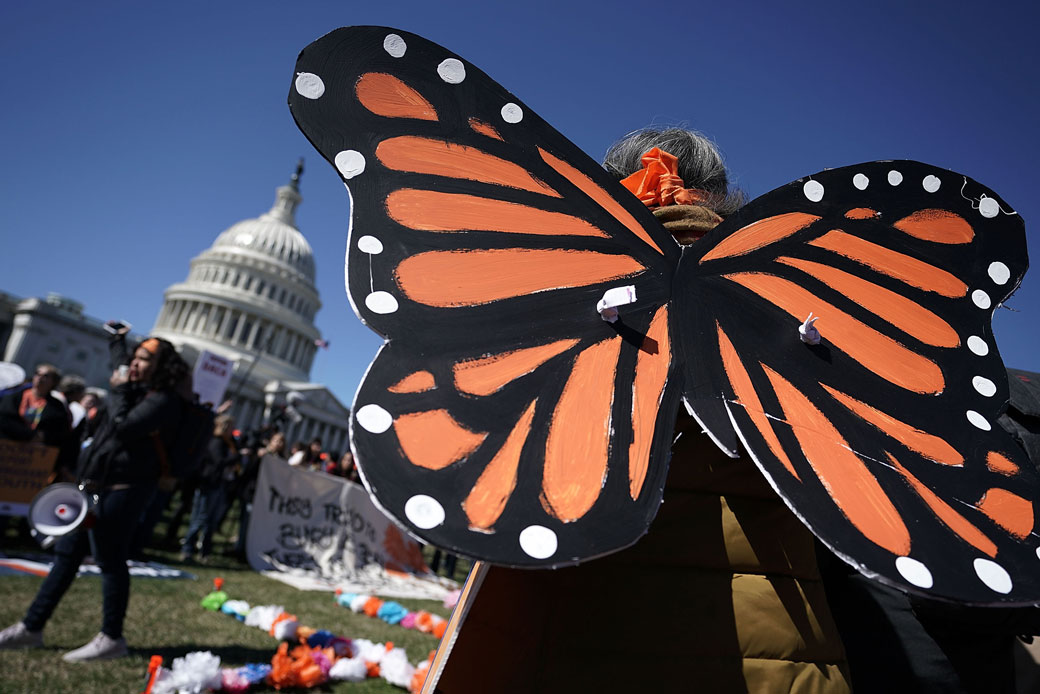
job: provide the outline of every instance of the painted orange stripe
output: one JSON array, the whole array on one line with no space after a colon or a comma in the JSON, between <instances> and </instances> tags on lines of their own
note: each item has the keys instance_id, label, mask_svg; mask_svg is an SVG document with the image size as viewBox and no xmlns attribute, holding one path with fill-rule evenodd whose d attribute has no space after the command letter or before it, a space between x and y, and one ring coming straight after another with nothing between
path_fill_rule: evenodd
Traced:
<instances>
[{"instance_id":1,"label":"painted orange stripe","mask_svg":"<svg viewBox=\"0 0 1040 694\"><path fill-rule=\"evenodd\" d=\"M475 118L470 118L468 122L472 130L489 137L500 140L504 140L503 139L496 129L488 123L481 121Z\"/></svg>"},{"instance_id":2,"label":"painted orange stripe","mask_svg":"<svg viewBox=\"0 0 1040 694\"><path fill-rule=\"evenodd\" d=\"M902 475L938 518L956 534L973 546L992 557L996 555L997 549L995 543L973 524L958 513L904 467L891 454L886 451L886 455L896 470Z\"/></svg>"},{"instance_id":3,"label":"painted orange stripe","mask_svg":"<svg viewBox=\"0 0 1040 694\"><path fill-rule=\"evenodd\" d=\"M442 409L401 415L394 420L394 428L402 450L412 464L428 469L440 470L470 455L486 438L487 434L473 432L465 428L454 419L447 410Z\"/></svg>"},{"instance_id":4,"label":"painted orange stripe","mask_svg":"<svg viewBox=\"0 0 1040 694\"><path fill-rule=\"evenodd\" d=\"M407 227L418 230L444 232L473 230L537 235L607 237L605 232L578 217L510 202L470 195L411 189L393 191L387 198L387 209L391 218Z\"/></svg>"},{"instance_id":5,"label":"painted orange stripe","mask_svg":"<svg viewBox=\"0 0 1040 694\"><path fill-rule=\"evenodd\" d=\"M663 254L661 248L657 245L643 226L619 203L590 178L568 163L539 147L539 153L545 162L593 200L617 220L637 237L659 252Z\"/></svg>"},{"instance_id":6,"label":"painted orange stripe","mask_svg":"<svg viewBox=\"0 0 1040 694\"><path fill-rule=\"evenodd\" d=\"M551 515L565 522L578 520L590 509L599 497L606 477L611 429L611 418L616 370L622 341L619 336L595 344L579 354L556 407L547 437L543 481L543 502Z\"/></svg>"},{"instance_id":7,"label":"painted orange stripe","mask_svg":"<svg viewBox=\"0 0 1040 694\"><path fill-rule=\"evenodd\" d=\"M789 236L821 218L807 213L792 212L779 215L758 221L744 227L729 235L701 258L702 262L745 254L771 244Z\"/></svg>"},{"instance_id":8,"label":"painted orange stripe","mask_svg":"<svg viewBox=\"0 0 1040 694\"><path fill-rule=\"evenodd\" d=\"M533 371L540 365L577 344L578 339L566 339L543 345L515 350L478 359L455 363L453 372L456 388L461 392L481 396L489 395L497 391L507 384Z\"/></svg>"},{"instance_id":9,"label":"painted orange stripe","mask_svg":"<svg viewBox=\"0 0 1040 694\"><path fill-rule=\"evenodd\" d=\"M970 224L962 217L949 211L936 209L928 209L918 211L894 223L894 227L916 238L939 243L950 244L963 244L970 243L974 237L974 231Z\"/></svg>"},{"instance_id":10,"label":"painted orange stripe","mask_svg":"<svg viewBox=\"0 0 1040 694\"><path fill-rule=\"evenodd\" d=\"M1000 488L990 488L975 505L979 510L1001 527L1019 539L1024 539L1030 534L1034 524L1034 516L1033 507L1030 501L1011 492Z\"/></svg>"},{"instance_id":11,"label":"painted orange stripe","mask_svg":"<svg viewBox=\"0 0 1040 694\"><path fill-rule=\"evenodd\" d=\"M938 347L951 348L961 345L959 335L947 322L915 301L854 275L821 263L790 257L780 257L776 261L796 268L821 281L887 322L926 344Z\"/></svg>"},{"instance_id":12,"label":"painted orange stripe","mask_svg":"<svg viewBox=\"0 0 1040 694\"><path fill-rule=\"evenodd\" d=\"M520 165L486 153L479 149L446 141L414 136L401 136L383 140L376 148L376 157L390 169L464 179L525 190L559 198L559 194L548 185L534 177Z\"/></svg>"},{"instance_id":13,"label":"painted orange stripe","mask_svg":"<svg viewBox=\"0 0 1040 694\"><path fill-rule=\"evenodd\" d=\"M809 244L826 249L869 267L876 271L923 290L937 293L943 296L954 298L965 296L967 292L967 285L955 276L939 268L914 258L873 243L839 230L832 230Z\"/></svg>"},{"instance_id":14,"label":"painted orange stripe","mask_svg":"<svg viewBox=\"0 0 1040 694\"><path fill-rule=\"evenodd\" d=\"M801 481L799 476L776 435L760 401L750 378L729 338L717 323L720 354L722 358L724 369L737 399L737 404L743 406L772 453L797 480Z\"/></svg>"},{"instance_id":15,"label":"painted orange stripe","mask_svg":"<svg viewBox=\"0 0 1040 694\"><path fill-rule=\"evenodd\" d=\"M630 256L605 254L589 251L514 249L491 249L470 251L433 251L410 256L401 262L396 271L397 283L411 300L431 306L448 307L477 305L547 290L585 286L630 277L646 269Z\"/></svg>"},{"instance_id":16,"label":"painted orange stripe","mask_svg":"<svg viewBox=\"0 0 1040 694\"><path fill-rule=\"evenodd\" d=\"M360 103L371 112L381 116L410 118L433 121L438 119L435 109L421 94L394 76L384 73L364 73L355 85L355 92Z\"/></svg>"},{"instance_id":17,"label":"painted orange stripe","mask_svg":"<svg viewBox=\"0 0 1040 694\"><path fill-rule=\"evenodd\" d=\"M987 467L992 471L1009 476L1017 475L1019 471L1019 466L1015 463L1003 455L995 451L992 451L987 454L986 463Z\"/></svg>"},{"instance_id":18,"label":"painted orange stripe","mask_svg":"<svg viewBox=\"0 0 1040 694\"><path fill-rule=\"evenodd\" d=\"M633 385L632 421L633 439L629 447L629 471L630 495L633 500L639 497L649 465L651 446L671 361L668 321L668 309L667 304L658 309L650 324L642 349L638 350ZM673 426L669 423L669 432Z\"/></svg>"},{"instance_id":19,"label":"painted orange stripe","mask_svg":"<svg viewBox=\"0 0 1040 694\"><path fill-rule=\"evenodd\" d=\"M812 312L820 318L816 325L824 339L879 376L901 387L914 392L936 394L942 392L945 382L941 369L934 362L908 349L889 337L871 328L790 281L762 273L736 273L723 276L754 292L785 311L800 323Z\"/></svg>"},{"instance_id":20,"label":"painted orange stripe","mask_svg":"<svg viewBox=\"0 0 1040 694\"><path fill-rule=\"evenodd\" d=\"M417 371L405 377L387 389L394 393L421 393L433 389L435 386L434 376L428 371Z\"/></svg>"},{"instance_id":21,"label":"painted orange stripe","mask_svg":"<svg viewBox=\"0 0 1040 694\"><path fill-rule=\"evenodd\" d=\"M535 409L535 402L532 402L517 422L504 444L482 473L462 505L472 527L482 530L489 530L499 518L516 485L518 467L521 451L530 431Z\"/></svg>"},{"instance_id":22,"label":"painted orange stripe","mask_svg":"<svg viewBox=\"0 0 1040 694\"><path fill-rule=\"evenodd\" d=\"M854 208L847 211L844 216L849 219L854 219L858 220L875 218L879 216L879 213L875 210L868 208Z\"/></svg>"},{"instance_id":23,"label":"painted orange stripe","mask_svg":"<svg viewBox=\"0 0 1040 694\"><path fill-rule=\"evenodd\" d=\"M824 384L820 384L826 391L848 409L865 421L931 461L950 466L963 466L964 458L956 449L943 439L915 428L881 411Z\"/></svg>"},{"instance_id":24,"label":"painted orange stripe","mask_svg":"<svg viewBox=\"0 0 1040 694\"><path fill-rule=\"evenodd\" d=\"M775 391L787 421L800 444L803 454L838 507L848 520L869 540L898 556L909 555L911 541L909 532L899 513L877 480L858 456L850 450L846 441L828 419L801 392L775 372L762 365Z\"/></svg>"}]
</instances>

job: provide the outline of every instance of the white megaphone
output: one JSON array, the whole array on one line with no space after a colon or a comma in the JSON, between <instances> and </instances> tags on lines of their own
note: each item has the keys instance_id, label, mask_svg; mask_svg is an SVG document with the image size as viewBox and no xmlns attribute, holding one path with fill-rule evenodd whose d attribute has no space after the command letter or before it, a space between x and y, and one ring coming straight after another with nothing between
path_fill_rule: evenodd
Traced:
<instances>
[{"instance_id":1,"label":"white megaphone","mask_svg":"<svg viewBox=\"0 0 1040 694\"><path fill-rule=\"evenodd\" d=\"M58 537L65 535L81 527L89 527L93 524L95 499L77 485L68 483L55 483L41 490L34 498L29 507L28 518L33 534L45 549L54 543Z\"/></svg>"}]
</instances>

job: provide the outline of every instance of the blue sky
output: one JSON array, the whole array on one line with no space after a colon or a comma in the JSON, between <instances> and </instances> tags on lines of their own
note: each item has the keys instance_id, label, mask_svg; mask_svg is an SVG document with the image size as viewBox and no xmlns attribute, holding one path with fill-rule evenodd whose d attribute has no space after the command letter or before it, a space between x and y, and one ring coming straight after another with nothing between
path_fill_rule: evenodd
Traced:
<instances>
[{"instance_id":1,"label":"blue sky","mask_svg":"<svg viewBox=\"0 0 1040 694\"><path fill-rule=\"evenodd\" d=\"M307 161L297 222L315 250L322 309L315 321L332 348L317 355L312 375L348 403L380 340L354 317L343 290L343 261L348 215L347 197L336 173L314 152L294 125L285 102L297 54L312 40L341 25L376 24L400 28L432 39L483 69L597 159L617 136L646 124L687 124L719 142L738 185L753 197L816 170L877 159L913 158L965 173L994 189L1026 219L1033 252L1040 216L1037 119L1040 54L1034 32L1040 13L1035 3L902 2L848 3L679 3L650 14L635 2L441 2L406 0L387 2L190 2L67 2L4 3L0 11L0 91L7 101L0 116L0 236L3 246L0 289L23 297L58 292L80 300L93 317L127 319L144 332L153 325L166 287L185 278L189 261L234 222L266 212L302 154ZM1040 279L1030 275L994 322L1006 364L1040 372Z\"/></svg>"}]
</instances>

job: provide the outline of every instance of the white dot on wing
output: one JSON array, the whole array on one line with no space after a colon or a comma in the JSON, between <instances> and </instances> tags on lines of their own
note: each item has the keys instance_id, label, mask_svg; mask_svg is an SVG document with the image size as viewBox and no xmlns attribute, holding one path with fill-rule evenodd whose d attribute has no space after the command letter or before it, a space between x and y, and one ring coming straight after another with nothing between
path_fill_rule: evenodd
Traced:
<instances>
[{"instance_id":1,"label":"white dot on wing","mask_svg":"<svg viewBox=\"0 0 1040 694\"><path fill-rule=\"evenodd\" d=\"M368 254L373 255L380 254L383 250L383 245L379 239L370 235L364 235L358 241L357 246L359 250Z\"/></svg>"},{"instance_id":2,"label":"white dot on wing","mask_svg":"<svg viewBox=\"0 0 1040 694\"><path fill-rule=\"evenodd\" d=\"M355 150L345 150L338 153L334 158L334 163L337 169L346 179L350 179L364 172L366 164L365 157L359 152Z\"/></svg>"},{"instance_id":3,"label":"white dot on wing","mask_svg":"<svg viewBox=\"0 0 1040 694\"><path fill-rule=\"evenodd\" d=\"M377 291L369 294L365 299L365 304L369 309L375 313L384 315L396 312L399 307L397 299L390 293L383 291Z\"/></svg>"},{"instance_id":4,"label":"white dot on wing","mask_svg":"<svg viewBox=\"0 0 1040 694\"><path fill-rule=\"evenodd\" d=\"M430 529L444 523L445 513L443 506L435 499L427 495L420 494L410 497L404 507L406 517L417 527L423 529Z\"/></svg>"},{"instance_id":5,"label":"white dot on wing","mask_svg":"<svg viewBox=\"0 0 1040 694\"><path fill-rule=\"evenodd\" d=\"M932 193L938 191L941 185L941 182L939 178L933 175L928 175L923 179L922 184L925 191Z\"/></svg>"},{"instance_id":6,"label":"white dot on wing","mask_svg":"<svg viewBox=\"0 0 1040 694\"><path fill-rule=\"evenodd\" d=\"M971 297L974 304L981 309L986 309L990 308L992 304L991 299L987 293L981 289L977 289L972 292Z\"/></svg>"},{"instance_id":7,"label":"white dot on wing","mask_svg":"<svg viewBox=\"0 0 1040 694\"><path fill-rule=\"evenodd\" d=\"M403 57L407 49L407 45L403 38L396 34L389 34L384 38L383 46L388 54L395 58L399 58Z\"/></svg>"},{"instance_id":8,"label":"white dot on wing","mask_svg":"<svg viewBox=\"0 0 1040 694\"><path fill-rule=\"evenodd\" d=\"M902 173L896 170L892 170L888 172L887 179L890 185L894 186L898 186L902 182L903 178Z\"/></svg>"},{"instance_id":9,"label":"white dot on wing","mask_svg":"<svg viewBox=\"0 0 1040 694\"><path fill-rule=\"evenodd\" d=\"M980 337L973 335L966 340L969 350L978 356L985 356L988 354L989 350L988 344Z\"/></svg>"},{"instance_id":10,"label":"white dot on wing","mask_svg":"<svg viewBox=\"0 0 1040 694\"><path fill-rule=\"evenodd\" d=\"M536 559L545 559L550 557L556 552L558 545L558 540L556 535L551 529L537 525L530 525L519 534L519 542L523 551L530 556Z\"/></svg>"},{"instance_id":11,"label":"white dot on wing","mask_svg":"<svg viewBox=\"0 0 1040 694\"><path fill-rule=\"evenodd\" d=\"M367 404L358 409L355 415L358 424L368 432L376 434L381 434L388 430L393 424L393 418L389 412L380 406L375 404Z\"/></svg>"},{"instance_id":12,"label":"white dot on wing","mask_svg":"<svg viewBox=\"0 0 1040 694\"><path fill-rule=\"evenodd\" d=\"M1007 571L1001 566L995 562L984 558L976 558L973 563L973 567L977 575L985 585L996 592L1003 594L1010 593L1013 586L1011 578Z\"/></svg>"},{"instance_id":13,"label":"white dot on wing","mask_svg":"<svg viewBox=\"0 0 1040 694\"><path fill-rule=\"evenodd\" d=\"M324 94L325 86L321 78L313 73L303 72L298 74L294 82L296 90L301 96L311 99L318 99Z\"/></svg>"},{"instance_id":14,"label":"white dot on wing","mask_svg":"<svg viewBox=\"0 0 1040 694\"><path fill-rule=\"evenodd\" d=\"M1010 270L1006 264L997 261L991 263L988 268L988 274L994 283L1001 285L1006 284L1010 278Z\"/></svg>"},{"instance_id":15,"label":"white dot on wing","mask_svg":"<svg viewBox=\"0 0 1040 694\"><path fill-rule=\"evenodd\" d=\"M982 216L988 218L993 218L999 213L1000 209L999 205L995 199L983 196L979 203L979 211Z\"/></svg>"},{"instance_id":16,"label":"white dot on wing","mask_svg":"<svg viewBox=\"0 0 1040 694\"><path fill-rule=\"evenodd\" d=\"M980 376L975 376L972 380L973 386L977 392L985 397L992 397L996 392L996 385L990 379Z\"/></svg>"},{"instance_id":17,"label":"white dot on wing","mask_svg":"<svg viewBox=\"0 0 1040 694\"><path fill-rule=\"evenodd\" d=\"M864 190L868 187L869 183L869 178L865 175L861 173L857 173L853 178L853 184L856 188L860 190Z\"/></svg>"},{"instance_id":18,"label":"white dot on wing","mask_svg":"<svg viewBox=\"0 0 1040 694\"><path fill-rule=\"evenodd\" d=\"M807 199L813 202L819 202L824 197L824 186L820 183L818 181L810 180L803 185L803 193Z\"/></svg>"},{"instance_id":19,"label":"white dot on wing","mask_svg":"<svg viewBox=\"0 0 1040 694\"><path fill-rule=\"evenodd\" d=\"M906 556L900 556L895 561L896 568L903 577L911 584L924 589L930 589L933 585L933 577L929 569L921 562Z\"/></svg>"},{"instance_id":20,"label":"white dot on wing","mask_svg":"<svg viewBox=\"0 0 1040 694\"><path fill-rule=\"evenodd\" d=\"M966 416L969 422L978 429L985 431L991 431L991 425L985 417L979 413L973 410L966 410Z\"/></svg>"},{"instance_id":21,"label":"white dot on wing","mask_svg":"<svg viewBox=\"0 0 1040 694\"><path fill-rule=\"evenodd\" d=\"M441 62L437 67L437 71L442 80L450 84L459 84L464 80L466 75L464 64L459 60L452 57Z\"/></svg>"},{"instance_id":22,"label":"white dot on wing","mask_svg":"<svg viewBox=\"0 0 1040 694\"><path fill-rule=\"evenodd\" d=\"M514 124L520 122L523 118L523 112L520 106L511 102L503 106L501 110L501 117L508 123Z\"/></svg>"}]
</instances>

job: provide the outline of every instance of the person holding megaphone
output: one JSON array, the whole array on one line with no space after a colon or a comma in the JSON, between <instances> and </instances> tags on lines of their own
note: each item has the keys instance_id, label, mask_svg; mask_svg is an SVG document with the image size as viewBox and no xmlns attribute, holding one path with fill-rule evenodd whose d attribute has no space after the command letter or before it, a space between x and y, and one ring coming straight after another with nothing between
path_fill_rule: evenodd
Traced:
<instances>
[{"instance_id":1,"label":"person holding megaphone","mask_svg":"<svg viewBox=\"0 0 1040 694\"><path fill-rule=\"evenodd\" d=\"M81 561L91 553L102 573L103 618L101 630L89 643L62 656L68 663L122 657L128 652L122 628L129 597L130 579L127 566L130 544L144 504L153 496L165 450L170 450L183 408L181 391L190 379L190 369L168 341L156 338L144 339L128 355L125 342L128 325L113 330L112 353L116 367L110 379L111 390L107 409L92 441L80 457L78 475L81 489L96 502L92 527L62 535L54 545L55 562L22 620L0 632L0 649L43 646L42 629L76 576Z\"/></svg>"}]
</instances>

